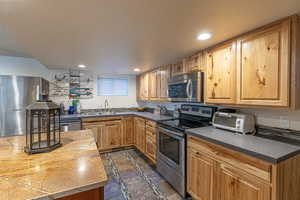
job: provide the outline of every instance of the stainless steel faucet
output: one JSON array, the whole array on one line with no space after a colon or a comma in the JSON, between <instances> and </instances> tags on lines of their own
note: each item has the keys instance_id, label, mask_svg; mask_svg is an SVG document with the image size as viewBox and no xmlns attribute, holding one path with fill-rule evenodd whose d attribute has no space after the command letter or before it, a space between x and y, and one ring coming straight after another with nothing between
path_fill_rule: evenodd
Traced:
<instances>
[{"instance_id":1,"label":"stainless steel faucet","mask_svg":"<svg viewBox=\"0 0 300 200\"><path fill-rule=\"evenodd\" d=\"M105 101L104 106L105 112L108 112L109 106L108 100L106 98Z\"/></svg>"}]
</instances>

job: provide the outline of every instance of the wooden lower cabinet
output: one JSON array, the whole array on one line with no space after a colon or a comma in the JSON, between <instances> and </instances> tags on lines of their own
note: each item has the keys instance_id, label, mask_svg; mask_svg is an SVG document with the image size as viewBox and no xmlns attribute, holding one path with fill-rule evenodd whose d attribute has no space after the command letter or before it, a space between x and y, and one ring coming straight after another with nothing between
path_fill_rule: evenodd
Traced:
<instances>
[{"instance_id":1,"label":"wooden lower cabinet","mask_svg":"<svg viewBox=\"0 0 300 200\"><path fill-rule=\"evenodd\" d=\"M140 118L135 118L135 145L137 149L144 153L145 153L145 143L146 139L145 126L146 121L144 119Z\"/></svg>"},{"instance_id":2,"label":"wooden lower cabinet","mask_svg":"<svg viewBox=\"0 0 300 200\"><path fill-rule=\"evenodd\" d=\"M103 149L116 148L121 146L122 144L122 122L120 121L110 121L104 123L104 128L101 130L103 130L101 134L101 148Z\"/></svg>"},{"instance_id":3,"label":"wooden lower cabinet","mask_svg":"<svg viewBox=\"0 0 300 200\"><path fill-rule=\"evenodd\" d=\"M218 176L219 180L219 194L220 200L271 200L271 188L269 184L263 183L258 179L246 173L241 173L229 166L221 164L220 165Z\"/></svg>"},{"instance_id":4,"label":"wooden lower cabinet","mask_svg":"<svg viewBox=\"0 0 300 200\"><path fill-rule=\"evenodd\" d=\"M156 163L156 123L151 121L140 118L139 117L135 117L135 145L137 149L144 153L145 156L154 163Z\"/></svg>"},{"instance_id":5,"label":"wooden lower cabinet","mask_svg":"<svg viewBox=\"0 0 300 200\"><path fill-rule=\"evenodd\" d=\"M124 117L122 120L123 126L123 144L126 145L133 145L134 143L134 121L132 116L128 117Z\"/></svg>"},{"instance_id":6,"label":"wooden lower cabinet","mask_svg":"<svg viewBox=\"0 0 300 200\"><path fill-rule=\"evenodd\" d=\"M86 130L88 129L92 131L94 135L95 141L99 149L100 146L101 148L101 143L102 139L101 138L102 134L101 133L103 132L104 124L102 123L98 124L85 124L83 125L83 129Z\"/></svg>"},{"instance_id":7,"label":"wooden lower cabinet","mask_svg":"<svg viewBox=\"0 0 300 200\"><path fill-rule=\"evenodd\" d=\"M56 199L59 200L104 200L104 187L100 187L102 188L93 189L88 191L86 191L71 195L59 198Z\"/></svg>"},{"instance_id":8,"label":"wooden lower cabinet","mask_svg":"<svg viewBox=\"0 0 300 200\"><path fill-rule=\"evenodd\" d=\"M127 116L121 117L106 117L90 118L82 119L82 125L83 129L89 129L93 132L97 146L99 151L105 151L122 147L127 147L134 146L143 153L146 154L144 155L155 164L156 162L156 123L139 117Z\"/></svg>"},{"instance_id":9,"label":"wooden lower cabinet","mask_svg":"<svg viewBox=\"0 0 300 200\"><path fill-rule=\"evenodd\" d=\"M83 129L89 129L93 131L96 142L97 145L99 150L102 150L114 148L118 147L122 145L122 125L121 121L117 120L118 121L97 122L99 123L85 124L83 125Z\"/></svg>"},{"instance_id":10,"label":"wooden lower cabinet","mask_svg":"<svg viewBox=\"0 0 300 200\"><path fill-rule=\"evenodd\" d=\"M300 200L300 194L299 185L300 183L300 154L277 164L269 163L264 161L224 147L206 141L192 136L188 136L187 143L188 148L187 157L187 191L194 199L201 200Z\"/></svg>"},{"instance_id":11,"label":"wooden lower cabinet","mask_svg":"<svg viewBox=\"0 0 300 200\"><path fill-rule=\"evenodd\" d=\"M147 130L146 131L146 146L145 153L148 158L153 162L156 163L156 136L153 136L153 133Z\"/></svg>"},{"instance_id":12,"label":"wooden lower cabinet","mask_svg":"<svg viewBox=\"0 0 300 200\"><path fill-rule=\"evenodd\" d=\"M156 123L148 120L146 120L146 147L145 151L146 150L145 154L152 162L156 164Z\"/></svg>"},{"instance_id":13,"label":"wooden lower cabinet","mask_svg":"<svg viewBox=\"0 0 300 200\"><path fill-rule=\"evenodd\" d=\"M99 151L112 149L122 147L128 145L132 145L133 143L134 136L132 135L134 134L133 127L133 118L128 117L124 119L120 117L100 117L96 118L90 118L82 119L82 125L83 129L91 129L94 134L97 146Z\"/></svg>"},{"instance_id":14,"label":"wooden lower cabinet","mask_svg":"<svg viewBox=\"0 0 300 200\"><path fill-rule=\"evenodd\" d=\"M204 200L211 200L215 199L214 196L213 189L215 186L215 179L214 181L215 176L214 169L215 165L214 164L214 160L210 159L210 158L200 154L199 152L195 152L194 150L190 149L188 149L188 166L187 170L188 176L187 186L187 190L195 199Z\"/></svg>"}]
</instances>

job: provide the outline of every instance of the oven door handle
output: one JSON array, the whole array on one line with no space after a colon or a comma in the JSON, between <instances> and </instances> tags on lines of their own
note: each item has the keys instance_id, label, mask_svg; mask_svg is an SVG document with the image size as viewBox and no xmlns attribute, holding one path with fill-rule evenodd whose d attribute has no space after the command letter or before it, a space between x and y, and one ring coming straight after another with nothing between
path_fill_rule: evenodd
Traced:
<instances>
[{"instance_id":1,"label":"oven door handle","mask_svg":"<svg viewBox=\"0 0 300 200\"><path fill-rule=\"evenodd\" d=\"M170 136L180 140L184 139L184 135L181 134L171 130L160 127L158 127L158 130L161 131L166 134Z\"/></svg>"}]
</instances>

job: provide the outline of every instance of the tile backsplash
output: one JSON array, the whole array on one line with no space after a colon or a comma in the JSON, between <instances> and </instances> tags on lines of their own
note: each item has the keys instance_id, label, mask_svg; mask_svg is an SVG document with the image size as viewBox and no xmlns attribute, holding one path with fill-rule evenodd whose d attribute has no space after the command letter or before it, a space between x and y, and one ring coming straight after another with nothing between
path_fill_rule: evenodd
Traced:
<instances>
[{"instance_id":1,"label":"tile backsplash","mask_svg":"<svg viewBox=\"0 0 300 200\"><path fill-rule=\"evenodd\" d=\"M240 109L241 112L250 113L256 116L257 124L280 128L296 130L300 131L300 110L292 111L284 110L280 110L260 109Z\"/></svg>"}]
</instances>

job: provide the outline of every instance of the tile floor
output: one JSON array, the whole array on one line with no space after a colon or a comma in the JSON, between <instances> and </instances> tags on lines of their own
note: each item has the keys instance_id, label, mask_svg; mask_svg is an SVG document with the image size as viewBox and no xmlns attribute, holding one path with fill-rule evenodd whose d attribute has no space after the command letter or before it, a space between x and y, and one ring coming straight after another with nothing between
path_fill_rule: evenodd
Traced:
<instances>
[{"instance_id":1,"label":"tile floor","mask_svg":"<svg viewBox=\"0 0 300 200\"><path fill-rule=\"evenodd\" d=\"M109 178L109 181L105 187L105 191L104 195L106 200L180 200L182 199L174 190L154 169L141 153L133 149L102 154L101 155L104 162L105 168Z\"/></svg>"}]
</instances>

